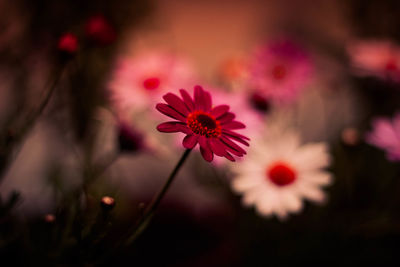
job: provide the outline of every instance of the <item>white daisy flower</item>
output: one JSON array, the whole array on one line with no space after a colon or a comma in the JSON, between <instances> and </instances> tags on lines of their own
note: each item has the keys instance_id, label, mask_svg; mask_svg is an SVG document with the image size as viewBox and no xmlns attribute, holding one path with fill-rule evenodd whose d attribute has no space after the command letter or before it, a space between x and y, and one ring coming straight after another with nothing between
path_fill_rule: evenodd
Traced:
<instances>
[{"instance_id":1,"label":"white daisy flower","mask_svg":"<svg viewBox=\"0 0 400 267\"><path fill-rule=\"evenodd\" d=\"M232 166L236 175L231 184L234 191L243 195L242 201L245 206L255 206L257 212L263 216L269 217L275 215L281 220L285 219L291 213L297 213L301 211L303 207L303 198L318 203L322 203L325 199L325 195L321 187L325 186L331 183L331 174L324 170L330 164L330 157L327 151L328 147L325 143L312 143L301 145L300 142L299 134L291 130L283 131L276 128L274 129L268 129L268 134L261 138L254 138L248 152L247 158L242 162Z\"/></svg>"}]
</instances>

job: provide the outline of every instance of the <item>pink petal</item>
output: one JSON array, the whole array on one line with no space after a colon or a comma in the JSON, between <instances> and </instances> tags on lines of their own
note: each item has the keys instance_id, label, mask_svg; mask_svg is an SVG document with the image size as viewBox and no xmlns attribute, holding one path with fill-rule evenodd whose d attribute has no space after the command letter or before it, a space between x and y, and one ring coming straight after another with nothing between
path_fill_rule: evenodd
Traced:
<instances>
[{"instance_id":1,"label":"pink petal","mask_svg":"<svg viewBox=\"0 0 400 267\"><path fill-rule=\"evenodd\" d=\"M242 129L247 127L242 123L237 121L232 121L230 122L229 122L225 124L223 124L223 128L228 129Z\"/></svg>"},{"instance_id":2,"label":"pink petal","mask_svg":"<svg viewBox=\"0 0 400 267\"><path fill-rule=\"evenodd\" d=\"M215 107L211 110L211 115L212 115L216 118L217 118L223 115L228 111L230 107L227 105L219 105Z\"/></svg>"},{"instance_id":3,"label":"pink petal","mask_svg":"<svg viewBox=\"0 0 400 267\"><path fill-rule=\"evenodd\" d=\"M209 142L211 150L217 155L219 156L223 156L227 153L225 149L225 145L218 139L216 138L213 138L209 139Z\"/></svg>"},{"instance_id":4,"label":"pink petal","mask_svg":"<svg viewBox=\"0 0 400 267\"><path fill-rule=\"evenodd\" d=\"M205 111L210 111L212 106L212 99L210 93L206 91L203 91L203 97L204 107Z\"/></svg>"},{"instance_id":5,"label":"pink petal","mask_svg":"<svg viewBox=\"0 0 400 267\"><path fill-rule=\"evenodd\" d=\"M176 132L191 133L190 129L186 126L186 124L178 122L165 122L158 125L157 128L158 131L163 132L169 133Z\"/></svg>"},{"instance_id":6,"label":"pink petal","mask_svg":"<svg viewBox=\"0 0 400 267\"><path fill-rule=\"evenodd\" d=\"M183 115L186 116L188 115L190 111L184 103L179 97L174 94L170 93L167 93L167 94L163 96L164 100L172 107Z\"/></svg>"},{"instance_id":7,"label":"pink petal","mask_svg":"<svg viewBox=\"0 0 400 267\"><path fill-rule=\"evenodd\" d=\"M234 139L234 140L244 144L244 145L249 146L249 144L244 140L250 140L249 138L245 136L240 134L227 129L222 129L222 133L229 136L229 138Z\"/></svg>"},{"instance_id":8,"label":"pink petal","mask_svg":"<svg viewBox=\"0 0 400 267\"><path fill-rule=\"evenodd\" d=\"M200 151L203 157L206 161L211 162L213 159L213 153L209 146L209 145L206 138L202 136L200 136L198 140L199 142L200 147Z\"/></svg>"},{"instance_id":9,"label":"pink petal","mask_svg":"<svg viewBox=\"0 0 400 267\"><path fill-rule=\"evenodd\" d=\"M226 153L224 156L226 156L224 157L233 162L235 162L235 160L233 156L227 152Z\"/></svg>"},{"instance_id":10,"label":"pink petal","mask_svg":"<svg viewBox=\"0 0 400 267\"><path fill-rule=\"evenodd\" d=\"M186 90L182 89L180 89L180 92L186 106L188 107L189 111L195 110L194 109L194 103L191 97Z\"/></svg>"},{"instance_id":11,"label":"pink petal","mask_svg":"<svg viewBox=\"0 0 400 267\"><path fill-rule=\"evenodd\" d=\"M165 115L166 115L170 117L178 120L182 122L186 122L186 118L180 113L167 104L160 103L156 105L156 109Z\"/></svg>"},{"instance_id":12,"label":"pink petal","mask_svg":"<svg viewBox=\"0 0 400 267\"><path fill-rule=\"evenodd\" d=\"M197 85L197 86L194 87L194 97L195 109L204 110L205 103L204 102L203 93L203 89L202 87Z\"/></svg>"},{"instance_id":13,"label":"pink petal","mask_svg":"<svg viewBox=\"0 0 400 267\"><path fill-rule=\"evenodd\" d=\"M236 155L234 152L235 151L239 153L240 154L246 154L246 151L236 144L227 138L223 136L221 136L220 139L225 145L226 143L227 148L231 148L233 150L229 150ZM242 155L237 155L240 156Z\"/></svg>"},{"instance_id":14,"label":"pink petal","mask_svg":"<svg viewBox=\"0 0 400 267\"><path fill-rule=\"evenodd\" d=\"M235 114L234 114L230 112L226 112L225 114L217 118L217 120L219 120L221 124L223 124L231 121L235 118Z\"/></svg>"},{"instance_id":15,"label":"pink petal","mask_svg":"<svg viewBox=\"0 0 400 267\"><path fill-rule=\"evenodd\" d=\"M191 149L197 144L198 140L198 135L194 134L189 135L185 136L185 138L184 138L182 143L185 148L190 149Z\"/></svg>"}]
</instances>

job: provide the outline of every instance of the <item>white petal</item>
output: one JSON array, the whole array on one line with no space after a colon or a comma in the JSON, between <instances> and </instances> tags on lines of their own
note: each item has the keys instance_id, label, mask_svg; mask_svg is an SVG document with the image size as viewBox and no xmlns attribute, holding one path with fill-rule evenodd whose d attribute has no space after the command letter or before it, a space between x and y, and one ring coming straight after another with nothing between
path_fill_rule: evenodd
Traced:
<instances>
[{"instance_id":1,"label":"white petal","mask_svg":"<svg viewBox=\"0 0 400 267\"><path fill-rule=\"evenodd\" d=\"M240 193L250 189L260 184L260 177L259 179L256 175L254 176L246 176L238 177L233 180L231 184L233 190Z\"/></svg>"},{"instance_id":2,"label":"white petal","mask_svg":"<svg viewBox=\"0 0 400 267\"><path fill-rule=\"evenodd\" d=\"M299 174L298 178L307 183L311 183L311 184L323 186L328 185L332 183L332 174L331 174L327 172L318 171L316 172L303 172Z\"/></svg>"}]
</instances>

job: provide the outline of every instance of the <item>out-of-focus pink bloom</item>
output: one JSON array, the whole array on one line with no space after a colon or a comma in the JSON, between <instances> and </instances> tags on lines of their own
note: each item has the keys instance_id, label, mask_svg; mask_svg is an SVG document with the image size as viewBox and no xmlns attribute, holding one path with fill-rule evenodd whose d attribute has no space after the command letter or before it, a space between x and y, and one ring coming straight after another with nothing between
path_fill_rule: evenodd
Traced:
<instances>
[{"instance_id":1,"label":"out-of-focus pink bloom","mask_svg":"<svg viewBox=\"0 0 400 267\"><path fill-rule=\"evenodd\" d=\"M380 41L377 40L373 41L357 41L351 42L348 46L348 51L353 67L355 68L354 73L361 76L376 76L384 79L388 79L396 82L400 82L400 47L390 41L384 40Z\"/></svg>"},{"instance_id":2,"label":"out-of-focus pink bloom","mask_svg":"<svg viewBox=\"0 0 400 267\"><path fill-rule=\"evenodd\" d=\"M284 40L282 41L276 41L257 48L249 63L249 72L248 85L250 89L255 91L257 94L274 103L287 103L295 100L310 78L313 65L309 56L303 48L290 41Z\"/></svg>"},{"instance_id":3,"label":"out-of-focus pink bloom","mask_svg":"<svg viewBox=\"0 0 400 267\"><path fill-rule=\"evenodd\" d=\"M195 86L193 99L183 88L180 91L182 99L175 94L169 93L163 96L167 104L159 103L156 107L158 111L176 120L159 124L156 128L161 132L171 133L180 132L186 134L182 144L185 148L190 149L194 148L199 143L201 154L206 161L211 162L215 153L218 156L227 158L228 160L235 161L234 157L230 154L240 157L245 155L246 151L234 142L248 146L247 140L250 139L232 130L245 128L244 124L235 120L235 114L229 111L230 107L227 105L221 105L213 106L212 101L211 94L199 86Z\"/></svg>"},{"instance_id":4,"label":"out-of-focus pink bloom","mask_svg":"<svg viewBox=\"0 0 400 267\"><path fill-rule=\"evenodd\" d=\"M116 34L114 29L106 19L104 16L100 15L96 15L88 19L88 20L85 26L85 30L87 37L96 43L100 45L106 45L110 44L115 41L116 37Z\"/></svg>"},{"instance_id":5,"label":"out-of-focus pink bloom","mask_svg":"<svg viewBox=\"0 0 400 267\"><path fill-rule=\"evenodd\" d=\"M62 52L65 52L70 54L74 54L78 49L78 40L76 36L74 34L70 33L64 33L59 39L57 48Z\"/></svg>"},{"instance_id":6,"label":"out-of-focus pink bloom","mask_svg":"<svg viewBox=\"0 0 400 267\"><path fill-rule=\"evenodd\" d=\"M142 54L132 59L124 58L119 60L112 79L109 86L112 102L117 110L124 113L148 111L153 109L155 103L168 91L186 87L193 82L194 76L194 72L187 60L178 57L174 55L160 52Z\"/></svg>"},{"instance_id":7,"label":"out-of-focus pink bloom","mask_svg":"<svg viewBox=\"0 0 400 267\"><path fill-rule=\"evenodd\" d=\"M242 134L251 138L260 134L264 124L265 117L254 109L251 103L248 98L249 98L245 92L236 91L230 92L217 88L208 87L216 103L229 103L229 105L235 112L237 120L241 121L246 123L246 128L242 129L238 129Z\"/></svg>"},{"instance_id":8,"label":"out-of-focus pink bloom","mask_svg":"<svg viewBox=\"0 0 400 267\"><path fill-rule=\"evenodd\" d=\"M386 152L388 159L392 161L400 161L400 114L396 114L392 120L385 118L379 118L374 120L372 124L373 128L372 132L368 133L366 137L366 141L372 145L376 146L382 149Z\"/></svg>"}]
</instances>

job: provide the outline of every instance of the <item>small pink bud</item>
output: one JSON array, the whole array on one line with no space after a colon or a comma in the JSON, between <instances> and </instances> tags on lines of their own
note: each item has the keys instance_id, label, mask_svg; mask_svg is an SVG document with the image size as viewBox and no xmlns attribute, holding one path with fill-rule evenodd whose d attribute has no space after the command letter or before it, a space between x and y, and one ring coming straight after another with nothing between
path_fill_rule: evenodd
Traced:
<instances>
[{"instance_id":1,"label":"small pink bud","mask_svg":"<svg viewBox=\"0 0 400 267\"><path fill-rule=\"evenodd\" d=\"M101 15L97 15L88 19L87 23L85 28L86 34L91 40L100 45L106 45L110 44L115 41L116 37L116 34L114 29L105 18L105 17Z\"/></svg>"},{"instance_id":2,"label":"small pink bud","mask_svg":"<svg viewBox=\"0 0 400 267\"><path fill-rule=\"evenodd\" d=\"M58 44L58 48L60 51L65 52L70 54L74 54L78 49L78 42L77 38L74 34L70 33L64 33L59 39Z\"/></svg>"}]
</instances>

